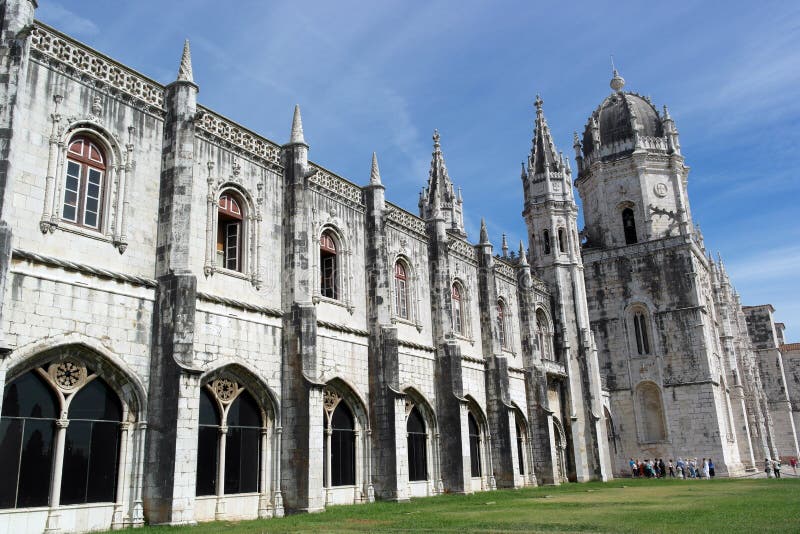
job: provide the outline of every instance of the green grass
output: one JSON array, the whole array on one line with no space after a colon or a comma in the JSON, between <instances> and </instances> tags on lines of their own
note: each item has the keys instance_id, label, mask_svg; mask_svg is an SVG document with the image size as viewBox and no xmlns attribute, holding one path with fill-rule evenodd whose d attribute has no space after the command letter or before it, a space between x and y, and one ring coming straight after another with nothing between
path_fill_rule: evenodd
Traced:
<instances>
[{"instance_id":1,"label":"green grass","mask_svg":"<svg viewBox=\"0 0 800 534\"><path fill-rule=\"evenodd\" d=\"M249 534L292 532L385 532L408 531L431 532L714 532L800 532L800 479L784 479L778 480L752 479L700 481L638 480L623 479L605 483L570 484L565 486L486 492L465 496L448 495L414 500L408 503L380 503L332 507L320 514L293 515L285 518L253 521L204 523L194 527L148 527L135 532L139 534L208 533Z\"/></svg>"}]
</instances>

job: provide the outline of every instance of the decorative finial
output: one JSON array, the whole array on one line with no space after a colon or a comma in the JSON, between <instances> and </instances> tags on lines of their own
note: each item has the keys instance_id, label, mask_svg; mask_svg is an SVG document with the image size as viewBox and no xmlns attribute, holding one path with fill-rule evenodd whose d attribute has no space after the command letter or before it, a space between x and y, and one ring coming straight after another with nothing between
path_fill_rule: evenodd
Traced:
<instances>
[{"instance_id":1,"label":"decorative finial","mask_svg":"<svg viewBox=\"0 0 800 534\"><path fill-rule=\"evenodd\" d=\"M525 161L521 162L521 177L524 178L527 176L526 168L525 165Z\"/></svg>"},{"instance_id":2,"label":"decorative finial","mask_svg":"<svg viewBox=\"0 0 800 534\"><path fill-rule=\"evenodd\" d=\"M625 84L625 80L619 74L617 70L613 67L613 75L612 79L610 83L610 87L616 92L620 92ZM612 62L613 64L613 59Z\"/></svg>"},{"instance_id":3,"label":"decorative finial","mask_svg":"<svg viewBox=\"0 0 800 534\"><path fill-rule=\"evenodd\" d=\"M299 105L295 105L292 125L290 139L290 144L305 144L304 135L301 116Z\"/></svg>"},{"instance_id":4,"label":"decorative finial","mask_svg":"<svg viewBox=\"0 0 800 534\"><path fill-rule=\"evenodd\" d=\"M519 250L519 265L522 266L528 266L527 256L524 247L523 241L521 240L520 239Z\"/></svg>"},{"instance_id":5,"label":"decorative finial","mask_svg":"<svg viewBox=\"0 0 800 534\"><path fill-rule=\"evenodd\" d=\"M667 105L664 105L663 108L663 119L666 120L671 120L671 119Z\"/></svg>"},{"instance_id":6,"label":"decorative finial","mask_svg":"<svg viewBox=\"0 0 800 534\"><path fill-rule=\"evenodd\" d=\"M507 241L506 235L504 232L502 235L502 247L501 245L502 252L502 256L503 258L507 258L509 249Z\"/></svg>"},{"instance_id":7,"label":"decorative finial","mask_svg":"<svg viewBox=\"0 0 800 534\"><path fill-rule=\"evenodd\" d=\"M193 82L193 75L189 40L186 38L184 45L177 80L180 81L184 81Z\"/></svg>"},{"instance_id":8,"label":"decorative finial","mask_svg":"<svg viewBox=\"0 0 800 534\"><path fill-rule=\"evenodd\" d=\"M440 136L438 130L439 129L435 129L433 134L434 148L438 150L439 148L440 150Z\"/></svg>"},{"instance_id":9,"label":"decorative finial","mask_svg":"<svg viewBox=\"0 0 800 534\"><path fill-rule=\"evenodd\" d=\"M481 221L480 234L480 238L479 240L480 244L487 244L489 243L488 232L485 221L482 217Z\"/></svg>"},{"instance_id":10,"label":"decorative finial","mask_svg":"<svg viewBox=\"0 0 800 534\"><path fill-rule=\"evenodd\" d=\"M541 114L542 112L543 101L538 93L537 92L536 98L534 104L536 108L537 112L537 115Z\"/></svg>"},{"instance_id":11,"label":"decorative finial","mask_svg":"<svg viewBox=\"0 0 800 534\"><path fill-rule=\"evenodd\" d=\"M370 184L374 185L381 184L381 179L379 170L377 157L374 151L372 157L372 162L370 178Z\"/></svg>"}]
</instances>

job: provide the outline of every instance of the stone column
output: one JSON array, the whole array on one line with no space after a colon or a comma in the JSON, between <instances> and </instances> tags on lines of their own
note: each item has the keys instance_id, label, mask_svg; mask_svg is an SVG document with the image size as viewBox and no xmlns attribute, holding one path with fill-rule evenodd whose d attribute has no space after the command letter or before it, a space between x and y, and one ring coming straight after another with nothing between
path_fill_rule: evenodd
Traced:
<instances>
[{"instance_id":1,"label":"stone column","mask_svg":"<svg viewBox=\"0 0 800 534\"><path fill-rule=\"evenodd\" d=\"M55 451L53 457L53 466L50 490L50 507L48 514L45 532L60 532L60 527L59 523L60 517L60 499L66 434L69 423L65 412L60 419L56 421Z\"/></svg>"},{"instance_id":2,"label":"stone column","mask_svg":"<svg viewBox=\"0 0 800 534\"><path fill-rule=\"evenodd\" d=\"M225 494L224 490L225 478L225 465L227 440L226 439L228 428L224 424L219 428L217 472L216 495L215 520L223 520L225 516Z\"/></svg>"},{"instance_id":3,"label":"stone column","mask_svg":"<svg viewBox=\"0 0 800 534\"><path fill-rule=\"evenodd\" d=\"M114 512L112 522L112 528L117 529L124 528L126 521L125 514L125 510L127 491L128 472L132 466L128 461L128 446L131 424L129 421L123 421L120 426L120 437L119 464L116 493L116 501L114 505Z\"/></svg>"},{"instance_id":4,"label":"stone column","mask_svg":"<svg viewBox=\"0 0 800 534\"><path fill-rule=\"evenodd\" d=\"M162 165L160 180L158 230L156 254L156 273L157 281L148 403L150 426L147 435L144 488L144 503L150 523L190 524L194 523L194 512L200 372L195 363L194 342L196 298L196 277L192 270L192 257L197 254L192 237L195 127L197 86L191 81L191 68L186 44L179 79L166 87L164 100L167 112L163 130ZM189 64L187 76L185 64Z\"/></svg>"}]
</instances>

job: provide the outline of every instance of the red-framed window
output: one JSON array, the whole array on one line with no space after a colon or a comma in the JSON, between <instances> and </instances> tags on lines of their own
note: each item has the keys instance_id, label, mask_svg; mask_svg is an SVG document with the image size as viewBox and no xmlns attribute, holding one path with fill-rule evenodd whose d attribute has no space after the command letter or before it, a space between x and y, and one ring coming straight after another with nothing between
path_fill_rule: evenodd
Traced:
<instances>
[{"instance_id":1,"label":"red-framed window","mask_svg":"<svg viewBox=\"0 0 800 534\"><path fill-rule=\"evenodd\" d=\"M233 193L225 192L220 197L218 211L217 253L221 258L221 264L226 269L239 272L243 271L243 227L244 215L241 201Z\"/></svg>"},{"instance_id":2,"label":"red-framed window","mask_svg":"<svg viewBox=\"0 0 800 534\"><path fill-rule=\"evenodd\" d=\"M408 276L407 271L402 261L397 261L395 264L395 298L396 312L398 316L404 319L409 319L408 294Z\"/></svg>"},{"instance_id":3,"label":"red-framed window","mask_svg":"<svg viewBox=\"0 0 800 534\"><path fill-rule=\"evenodd\" d=\"M501 299L497 303L498 335L501 346L505 348L508 344L506 328L506 314L505 305Z\"/></svg>"},{"instance_id":4,"label":"red-framed window","mask_svg":"<svg viewBox=\"0 0 800 534\"><path fill-rule=\"evenodd\" d=\"M320 250L321 272L320 292L322 296L333 299L338 299L339 295L337 275L338 269L338 259L336 242L330 232L326 231L320 236Z\"/></svg>"},{"instance_id":5,"label":"red-framed window","mask_svg":"<svg viewBox=\"0 0 800 534\"><path fill-rule=\"evenodd\" d=\"M84 227L100 230L103 219L103 206L105 194L106 160L103 150L89 138L84 136L79 136L71 139L67 153L67 160L62 209L62 219Z\"/></svg>"}]
</instances>

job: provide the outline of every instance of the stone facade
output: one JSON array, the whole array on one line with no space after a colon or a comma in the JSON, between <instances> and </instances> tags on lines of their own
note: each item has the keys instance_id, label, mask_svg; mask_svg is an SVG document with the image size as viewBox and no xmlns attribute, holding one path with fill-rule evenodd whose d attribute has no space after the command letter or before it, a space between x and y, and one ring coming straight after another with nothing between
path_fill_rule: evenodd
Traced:
<instances>
[{"instance_id":1,"label":"stone facade","mask_svg":"<svg viewBox=\"0 0 800 534\"><path fill-rule=\"evenodd\" d=\"M669 454L668 444L718 458L719 472L735 475L784 445L772 436L772 379L753 355L744 315L720 262L710 260L689 215L683 163L673 126L662 120L663 138L647 138L647 149L618 160L584 147L577 182L586 203L588 243L581 245L570 165L555 149L539 98L533 145L522 179L529 243L510 253L505 238L497 255L483 224L477 245L468 241L463 222L463 202L446 169L440 136L435 132L430 175L420 197L418 217L387 201L376 155L361 187L310 161L299 108L295 111L288 143L276 144L198 104L189 46L185 45L176 81L165 87L36 21L33 0L4 0L0 52L0 291L0 389L7 400L0 426L1 453L25 451L0 490L0 531L83 531L155 523L180 524L320 511L332 505L611 478L627 455ZM80 453L79 429L112 424L116 453L104 479ZM655 202L637 245L619 246L612 207L624 201L640 206ZM640 384L664 400L664 440L642 440L641 411L654 407L635 403ZM648 307L653 353L633 358L628 314L633 304ZM75 412L92 384L120 414L91 417ZM32 439L25 423L46 437L40 463L26 460ZM19 485L25 469L51 463L33 489ZM34 398L17 398L19 387L44 388L34 414L21 413ZM73 496L76 473L86 475L86 488L110 480L103 491ZM662 203L646 198L663 180L671 188ZM52 402L57 411L47 416L40 407ZM257 421L242 424L246 408ZM615 198L618 184L631 195Z\"/></svg>"}]
</instances>

